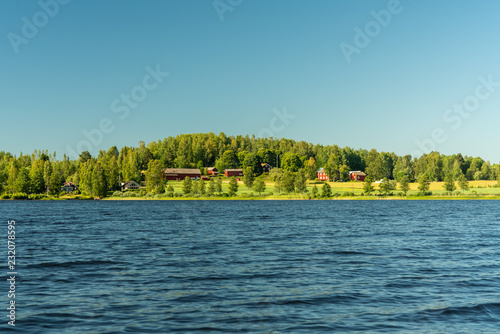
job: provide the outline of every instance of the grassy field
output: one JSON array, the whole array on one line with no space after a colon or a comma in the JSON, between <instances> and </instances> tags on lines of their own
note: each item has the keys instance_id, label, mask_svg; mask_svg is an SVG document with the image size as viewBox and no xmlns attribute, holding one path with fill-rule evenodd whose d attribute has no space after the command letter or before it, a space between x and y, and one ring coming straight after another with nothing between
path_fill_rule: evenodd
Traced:
<instances>
[{"instance_id":1,"label":"grassy field","mask_svg":"<svg viewBox=\"0 0 500 334\"><path fill-rule=\"evenodd\" d=\"M466 191L457 190L450 194L443 189L444 182L431 182L430 185L431 196L419 196L418 183L411 183L409 192L406 197L402 197L399 189L393 191L391 196L382 197L378 195L378 185L374 183L375 192L370 196L362 196L364 182L327 182L331 187L334 198L341 199L357 199L361 200L378 199L384 198L389 199L477 199L500 199L500 188L496 187L498 181L469 181L470 190ZM308 181L307 186L308 194L279 194L276 190L273 182L266 182L266 189L260 198L259 194L251 191L244 185L242 181L238 181L239 188L236 197L199 197L199 199L232 199L236 200L241 199L307 199L315 185L320 193L324 182L314 181ZM169 181L168 184L174 188L174 192L182 195L182 181ZM228 192L229 180L223 178L222 187L224 192ZM164 198L167 199L175 199L179 200L186 199L185 197ZM136 199L130 198L112 197L108 199Z\"/></svg>"}]
</instances>

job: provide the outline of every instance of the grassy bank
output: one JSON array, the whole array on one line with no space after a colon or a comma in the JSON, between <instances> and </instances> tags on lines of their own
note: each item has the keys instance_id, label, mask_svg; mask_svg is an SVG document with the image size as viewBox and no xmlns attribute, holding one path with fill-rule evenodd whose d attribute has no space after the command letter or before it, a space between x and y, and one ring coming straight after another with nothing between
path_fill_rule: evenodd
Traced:
<instances>
[{"instance_id":1,"label":"grassy bank","mask_svg":"<svg viewBox=\"0 0 500 334\"><path fill-rule=\"evenodd\" d=\"M384 197L378 193L378 185L374 184L375 191L370 195L364 195L363 190L363 182L329 182L333 196L328 198L319 197L324 182L316 181L307 181L307 193L301 194L292 193L288 194L279 194L273 182L266 182L266 190L261 195L246 188L242 181L238 182L238 191L236 195L231 197L227 196L229 180L222 180L222 194L216 194L212 196L202 196L198 194L190 197L185 197L182 192L182 181L169 181L168 185L173 187L174 192L170 194L166 193L157 195L145 194L145 188L140 191L130 191L122 193L122 196L113 196L113 191L103 200L333 200L457 200L500 200L500 190L497 186L497 181L469 181L469 190L465 191L458 190L449 193L443 189L444 182L430 182L430 189L431 195L423 196L418 192L418 183L410 183L410 189L405 197L399 188ZM90 196L68 194L60 196L40 195L12 196L1 199L5 200L93 200L94 198ZM318 197L314 199L311 195L314 186L318 187Z\"/></svg>"}]
</instances>

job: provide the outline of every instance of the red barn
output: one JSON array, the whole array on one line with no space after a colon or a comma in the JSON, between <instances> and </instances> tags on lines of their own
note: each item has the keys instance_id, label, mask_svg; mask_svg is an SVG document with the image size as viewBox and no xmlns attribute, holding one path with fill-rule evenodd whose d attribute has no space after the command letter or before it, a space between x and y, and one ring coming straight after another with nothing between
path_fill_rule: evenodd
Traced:
<instances>
[{"instance_id":1,"label":"red barn","mask_svg":"<svg viewBox=\"0 0 500 334\"><path fill-rule=\"evenodd\" d=\"M366 175L364 172L360 171L350 171L349 174L350 179L356 181L365 181Z\"/></svg>"},{"instance_id":2,"label":"red barn","mask_svg":"<svg viewBox=\"0 0 500 334\"><path fill-rule=\"evenodd\" d=\"M207 170L208 175L217 176L219 173L218 169L215 167L208 167Z\"/></svg>"},{"instance_id":3,"label":"red barn","mask_svg":"<svg viewBox=\"0 0 500 334\"><path fill-rule=\"evenodd\" d=\"M317 176L320 181L329 181L329 177L326 173L324 169L325 168L320 168L317 172Z\"/></svg>"},{"instance_id":4,"label":"red barn","mask_svg":"<svg viewBox=\"0 0 500 334\"><path fill-rule=\"evenodd\" d=\"M199 169L195 168L168 168L164 170L164 173L165 179L170 180L184 180L186 176L191 178L192 179L200 179L201 177L201 173Z\"/></svg>"},{"instance_id":5,"label":"red barn","mask_svg":"<svg viewBox=\"0 0 500 334\"><path fill-rule=\"evenodd\" d=\"M226 169L225 172L225 176L227 177L229 177L236 176L234 177L243 176L243 170L241 169Z\"/></svg>"}]
</instances>

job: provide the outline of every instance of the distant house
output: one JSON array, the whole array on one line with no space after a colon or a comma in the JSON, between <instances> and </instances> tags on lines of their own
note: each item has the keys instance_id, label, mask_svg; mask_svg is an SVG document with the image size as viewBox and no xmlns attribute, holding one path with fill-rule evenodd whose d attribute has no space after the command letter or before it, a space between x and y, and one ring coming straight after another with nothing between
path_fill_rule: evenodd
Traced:
<instances>
[{"instance_id":1,"label":"distant house","mask_svg":"<svg viewBox=\"0 0 500 334\"><path fill-rule=\"evenodd\" d=\"M136 182L132 180L121 184L121 187L122 191L125 190L131 190L140 189L140 185Z\"/></svg>"},{"instance_id":2,"label":"distant house","mask_svg":"<svg viewBox=\"0 0 500 334\"><path fill-rule=\"evenodd\" d=\"M78 189L78 187L72 182L65 182L63 186L61 187L61 191L66 191L64 192L68 193L79 190Z\"/></svg>"},{"instance_id":3,"label":"distant house","mask_svg":"<svg viewBox=\"0 0 500 334\"><path fill-rule=\"evenodd\" d=\"M226 169L225 171L225 175L226 177L230 177L235 176L235 177L239 176L243 176L243 170L241 169Z\"/></svg>"},{"instance_id":4,"label":"distant house","mask_svg":"<svg viewBox=\"0 0 500 334\"><path fill-rule=\"evenodd\" d=\"M272 166L267 163L261 163L262 169L263 169L263 173L267 173L265 172L269 173L272 168Z\"/></svg>"},{"instance_id":5,"label":"distant house","mask_svg":"<svg viewBox=\"0 0 500 334\"><path fill-rule=\"evenodd\" d=\"M324 168L320 168L317 172L317 176L320 181L329 181L329 177L325 171Z\"/></svg>"},{"instance_id":6,"label":"distant house","mask_svg":"<svg viewBox=\"0 0 500 334\"><path fill-rule=\"evenodd\" d=\"M195 168L165 168L164 173L165 179L170 180L183 180L187 177L188 177L194 180L202 178L201 177L201 173L199 169Z\"/></svg>"},{"instance_id":7,"label":"distant house","mask_svg":"<svg viewBox=\"0 0 500 334\"><path fill-rule=\"evenodd\" d=\"M366 175L364 172L360 171L350 171L349 173L349 177L351 180L358 181L365 181Z\"/></svg>"},{"instance_id":8,"label":"distant house","mask_svg":"<svg viewBox=\"0 0 500 334\"><path fill-rule=\"evenodd\" d=\"M217 176L219 173L218 169L215 167L208 167L207 169L208 175Z\"/></svg>"}]
</instances>

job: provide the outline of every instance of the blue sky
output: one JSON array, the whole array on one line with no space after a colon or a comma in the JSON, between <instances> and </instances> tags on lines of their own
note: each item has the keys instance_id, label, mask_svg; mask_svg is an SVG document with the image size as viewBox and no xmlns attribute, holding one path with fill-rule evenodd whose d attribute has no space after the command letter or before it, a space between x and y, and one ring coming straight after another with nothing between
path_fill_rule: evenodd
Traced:
<instances>
[{"instance_id":1,"label":"blue sky","mask_svg":"<svg viewBox=\"0 0 500 334\"><path fill-rule=\"evenodd\" d=\"M482 157L495 163L500 161L500 152L495 145L499 141L500 107L500 45L498 41L500 2L491 0L474 3L467 1L332 1L278 0L103 1L61 0L21 1L8 0L0 2L0 79L2 132L0 149L17 154L43 149L72 155L87 146L93 154L113 146L136 146L140 140L148 142L183 133L208 132L232 134L264 134L317 143L417 155L431 148L446 154L459 153ZM358 50L346 57L345 45ZM156 81L149 73L157 70L162 73ZM289 114L284 123L276 115ZM129 106L124 100L129 95Z\"/></svg>"}]
</instances>

